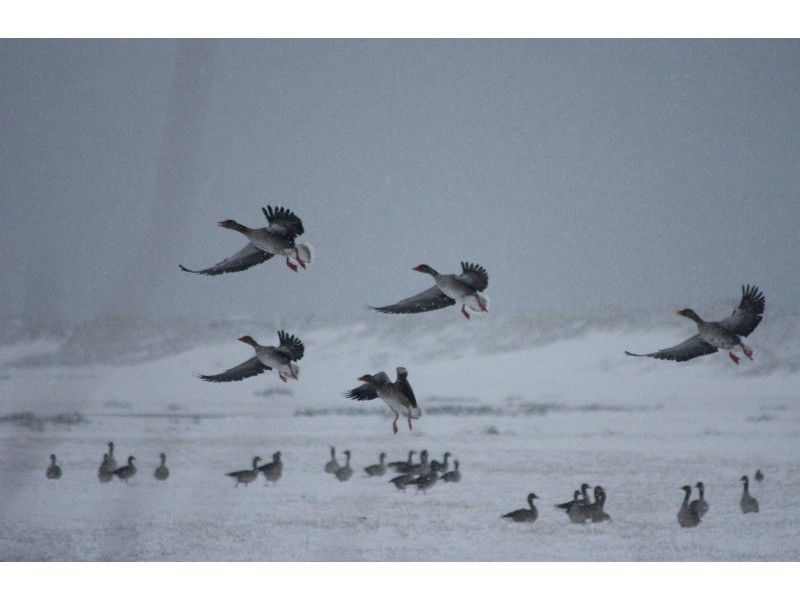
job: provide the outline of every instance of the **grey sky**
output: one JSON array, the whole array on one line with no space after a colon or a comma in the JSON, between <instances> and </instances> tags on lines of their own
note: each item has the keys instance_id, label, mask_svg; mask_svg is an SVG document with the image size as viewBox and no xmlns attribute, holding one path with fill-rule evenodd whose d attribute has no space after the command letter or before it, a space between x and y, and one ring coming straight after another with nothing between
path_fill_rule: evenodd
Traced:
<instances>
[{"instance_id":1,"label":"grey sky","mask_svg":"<svg viewBox=\"0 0 800 600\"><path fill-rule=\"evenodd\" d=\"M430 286L431 279L410 269L423 261L443 272L457 272L462 259L488 268L492 312L580 310L611 305L638 307L671 303L680 308L725 299L736 300L743 282L761 286L770 305L797 308L800 270L800 44L796 41L355 40L175 41L4 40L0 42L0 212L2 218L0 304L2 315L40 315L78 321L113 312L224 316L361 314L366 304L389 304ZM277 258L242 273L206 277L180 272L178 263L203 269L242 248L244 237L215 225L225 217L262 227L262 205L289 207L304 220L306 241L316 249L315 264L295 275Z\"/></svg>"}]
</instances>

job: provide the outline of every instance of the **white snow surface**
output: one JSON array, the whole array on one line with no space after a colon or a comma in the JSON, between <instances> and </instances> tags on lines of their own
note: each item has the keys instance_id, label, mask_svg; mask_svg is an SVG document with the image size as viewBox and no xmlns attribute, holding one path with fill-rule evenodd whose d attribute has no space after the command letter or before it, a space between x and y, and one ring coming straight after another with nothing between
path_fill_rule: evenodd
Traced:
<instances>
[{"instance_id":1,"label":"white snow surface","mask_svg":"<svg viewBox=\"0 0 800 600\"><path fill-rule=\"evenodd\" d=\"M277 323L243 317L214 323L98 323L72 332L32 333L15 323L0 345L0 490L0 559L6 561L797 561L800 557L800 318L793 313L770 315L748 339L756 355L737 366L722 352L681 364L625 356L622 351L649 352L675 344L693 334L693 324L665 313L631 319L624 315L540 316L475 315L468 321L456 310L409 316L369 314L359 321ZM210 384L192 376L219 372L249 358L253 350L236 340L247 333L263 344L275 344L281 327L303 339L306 349L300 380L282 383L273 371L238 383ZM438 461L447 450L460 462L463 479L458 484L438 483L426 493L397 492L387 476L367 478L362 470L385 451L389 461L405 459L411 450L426 450ZM423 413L410 432L403 418L393 436L390 411L381 401L357 402L343 397L363 373L393 372L398 364L406 367ZM569 499L582 482L605 486L610 523L575 525L554 505ZM711 510L696 529L681 529L676 517L683 495L680 486L704 481ZM226 472L248 468L254 454L268 460L280 449L284 464L282 479L267 486L263 477L246 487L236 487ZM96 474L108 441L114 441L118 463L134 454L139 472L130 482L99 483ZM353 478L343 483L323 471L331 446L352 451ZM750 483L761 513L740 514L741 476L759 468L766 474L764 483ZM533 524L508 523L500 515L523 506L530 491L538 494L539 519ZM50 453L55 453L64 473L60 480L45 479ZM164 483L153 477L163 451L171 474Z\"/></svg>"}]
</instances>

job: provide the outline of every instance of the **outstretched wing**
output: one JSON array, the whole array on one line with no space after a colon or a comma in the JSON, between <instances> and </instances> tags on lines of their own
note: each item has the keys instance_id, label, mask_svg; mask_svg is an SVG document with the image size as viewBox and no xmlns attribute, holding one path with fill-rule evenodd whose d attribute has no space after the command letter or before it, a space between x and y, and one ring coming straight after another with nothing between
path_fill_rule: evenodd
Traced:
<instances>
[{"instance_id":1,"label":"outstretched wing","mask_svg":"<svg viewBox=\"0 0 800 600\"><path fill-rule=\"evenodd\" d=\"M291 359L296 361L302 359L304 352L304 345L302 341L294 335L286 333L286 332L282 330L278 332L279 341L280 341L279 349L288 355Z\"/></svg>"},{"instance_id":2,"label":"outstretched wing","mask_svg":"<svg viewBox=\"0 0 800 600\"><path fill-rule=\"evenodd\" d=\"M625 354L629 356L648 357L665 360L673 360L677 362L683 362L701 356L717 352L717 348L701 339L700 335L698 334L674 346L648 354L636 354L625 351Z\"/></svg>"},{"instance_id":3,"label":"outstretched wing","mask_svg":"<svg viewBox=\"0 0 800 600\"><path fill-rule=\"evenodd\" d=\"M289 210L281 207L274 207L268 206L265 208L261 208L269 223L272 230L291 239L304 233L304 228L302 222L299 217Z\"/></svg>"},{"instance_id":4,"label":"outstretched wing","mask_svg":"<svg viewBox=\"0 0 800 600\"><path fill-rule=\"evenodd\" d=\"M763 313L765 309L765 297L756 286L742 286L742 299L738 306L729 317L719 322L719 324L740 336L745 337L752 333L753 331L761 321Z\"/></svg>"},{"instance_id":5,"label":"outstretched wing","mask_svg":"<svg viewBox=\"0 0 800 600\"><path fill-rule=\"evenodd\" d=\"M368 307L374 310L389 314L404 314L424 312L440 309L449 306L453 305L457 302L440 291L438 287L434 286L416 295L401 301L395 304L381 307Z\"/></svg>"},{"instance_id":6,"label":"outstretched wing","mask_svg":"<svg viewBox=\"0 0 800 600\"><path fill-rule=\"evenodd\" d=\"M250 359L222 373L215 375L200 375L199 378L205 381L214 382L224 382L239 381L259 374L271 369L260 361L256 355Z\"/></svg>"},{"instance_id":7,"label":"outstretched wing","mask_svg":"<svg viewBox=\"0 0 800 600\"><path fill-rule=\"evenodd\" d=\"M366 400L370 400L378 398L376 387L369 383L365 383L345 393L345 397L361 401Z\"/></svg>"},{"instance_id":8,"label":"outstretched wing","mask_svg":"<svg viewBox=\"0 0 800 600\"><path fill-rule=\"evenodd\" d=\"M464 262L461 262L462 272L457 278L478 291L484 291L488 285L488 273L485 268L477 264Z\"/></svg>"},{"instance_id":9,"label":"outstretched wing","mask_svg":"<svg viewBox=\"0 0 800 600\"><path fill-rule=\"evenodd\" d=\"M232 256L223 260L211 267L203 270L191 270L182 265L178 265L183 271L206 275L216 275L224 273L243 271L263 262L269 259L274 255L261 250L251 243L249 243L243 248Z\"/></svg>"}]
</instances>

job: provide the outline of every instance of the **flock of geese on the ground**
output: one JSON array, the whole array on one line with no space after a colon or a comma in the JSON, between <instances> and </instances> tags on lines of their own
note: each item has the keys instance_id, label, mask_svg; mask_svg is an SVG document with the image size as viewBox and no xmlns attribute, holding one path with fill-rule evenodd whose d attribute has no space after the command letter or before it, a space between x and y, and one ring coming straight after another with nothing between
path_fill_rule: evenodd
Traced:
<instances>
[{"instance_id":1,"label":"flock of geese on the ground","mask_svg":"<svg viewBox=\"0 0 800 600\"><path fill-rule=\"evenodd\" d=\"M294 241L305 232L301 219L287 208L270 206L261 209L269 224L262 228L250 228L230 219L219 222L219 226L239 232L247 238L247 244L235 254L206 269L194 270L178 265L185 272L212 275L243 271L277 256L285 257L286 265L295 272L311 263L314 253L310 245ZM733 351L740 351L752 361L754 352L743 341L761 322L765 306L765 296L754 286L742 286L742 299L729 317L715 322L704 321L691 309L681 309L677 314L694 320L698 333L675 346L647 354L625 354L681 362L725 349L737 365L740 359ZM474 312L488 312L489 299L484 293L488 285L488 271L477 263L461 262L461 274L441 274L426 264L417 265L413 270L430 275L434 281L433 287L393 304L370 308L382 313L395 314L421 313L461 304L460 311L465 318L471 318L467 308ZM273 369L284 382L299 377L298 361L304 357L305 345L296 335L278 330L278 346L263 346L247 335L238 339L254 348L255 356L219 374L198 376L204 381L213 382L239 381ZM408 427L412 430L412 420L422 416L408 378L408 370L399 366L394 383L384 371L359 377L363 384L344 393L345 397L359 401L381 398L394 413L393 432L398 433L397 422L401 415L407 419ZM429 461L427 450L420 451L420 463L413 463L413 449L407 460L385 463L386 455L381 453L379 463L364 468L368 477L383 476L389 469L398 474L389 481L400 491L412 486L424 493L439 481L460 482L459 462L454 460L454 470L448 471L450 454L445 452L443 462ZM571 501L557 505L574 523L601 522L611 519L604 509L607 494L602 486L594 486L594 502L590 502L587 484L583 484ZM253 457L252 468L227 473L238 485L252 483L262 473L267 482L277 482L282 473L281 452L275 452L272 462L260 465L261 457ZM680 526L695 527L708 510L702 482L697 482L700 498L690 502L691 486L684 486L685 496L678 515ZM109 443L109 450L98 470L98 479L106 483L115 477L127 482L136 474L135 457L130 455L126 465L118 466L113 456L113 443ZM345 465L339 464L331 447L331 459L325 466L325 472L333 474L340 481L348 481L353 475L349 450L345 451ZM502 516L517 522L531 522L537 520L538 512L532 501L538 498L534 492L527 497L529 507L511 512ZM748 477L743 476L742 512L758 512L758 502L749 494ZM169 474L164 453L154 473L155 479L166 480ZM58 479L62 475L54 454L47 470L48 479Z\"/></svg>"}]
</instances>

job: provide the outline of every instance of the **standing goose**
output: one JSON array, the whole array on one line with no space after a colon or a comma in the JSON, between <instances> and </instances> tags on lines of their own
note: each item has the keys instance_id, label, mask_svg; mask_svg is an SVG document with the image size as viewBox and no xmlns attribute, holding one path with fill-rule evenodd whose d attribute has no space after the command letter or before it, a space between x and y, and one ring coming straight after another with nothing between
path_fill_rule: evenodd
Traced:
<instances>
[{"instance_id":1,"label":"standing goose","mask_svg":"<svg viewBox=\"0 0 800 600\"><path fill-rule=\"evenodd\" d=\"M364 468L364 470L368 476L383 476L386 471L386 466L385 462L386 454L385 452L381 452L379 456L379 464L374 464Z\"/></svg>"},{"instance_id":2,"label":"standing goose","mask_svg":"<svg viewBox=\"0 0 800 600\"><path fill-rule=\"evenodd\" d=\"M119 479L126 482L130 479L136 474L137 470L133 463L135 456L129 456L128 460L127 465L121 467L115 470L114 473Z\"/></svg>"},{"instance_id":3,"label":"standing goose","mask_svg":"<svg viewBox=\"0 0 800 600\"><path fill-rule=\"evenodd\" d=\"M685 493L684 499L677 515L678 521L681 527L696 527L701 522L700 517L696 511L692 509L689 503L692 488L688 485L686 485L681 488Z\"/></svg>"},{"instance_id":4,"label":"standing goose","mask_svg":"<svg viewBox=\"0 0 800 600\"><path fill-rule=\"evenodd\" d=\"M248 360L222 373L215 375L199 375L200 379L211 382L224 382L239 381L273 369L277 370L281 380L286 382L288 377L298 379L299 367L295 361L299 361L304 355L304 343L295 336L280 330L278 334L280 346L260 346L251 336L244 336L237 339L255 348L256 355Z\"/></svg>"},{"instance_id":5,"label":"standing goose","mask_svg":"<svg viewBox=\"0 0 800 600\"><path fill-rule=\"evenodd\" d=\"M263 473L268 484L270 481L275 482L281 478L282 474L282 469L281 452L279 451L273 454L273 462L258 467L258 470Z\"/></svg>"},{"instance_id":6,"label":"standing goose","mask_svg":"<svg viewBox=\"0 0 800 600\"><path fill-rule=\"evenodd\" d=\"M532 502L539 497L534 493L529 493L527 497L528 504L530 508L525 510L525 508L516 510L503 515L502 518L508 518L515 522L533 522L537 520L538 516L538 511Z\"/></svg>"},{"instance_id":7,"label":"standing goose","mask_svg":"<svg viewBox=\"0 0 800 600\"><path fill-rule=\"evenodd\" d=\"M369 307L383 313L398 314L417 313L435 310L460 303L462 313L468 320L470 316L466 309L468 307L475 312L488 312L488 298L482 293L488 285L488 274L485 268L479 265L461 261L462 273L458 275L452 274L442 275L426 264L417 265L413 270L431 275L435 282L434 286L416 295L394 304L381 307Z\"/></svg>"},{"instance_id":8,"label":"standing goose","mask_svg":"<svg viewBox=\"0 0 800 600\"><path fill-rule=\"evenodd\" d=\"M449 458L452 454L449 452L445 452L444 455L443 462L441 462L434 460L430 462L430 469L439 473L446 472L449 467Z\"/></svg>"},{"instance_id":9,"label":"standing goose","mask_svg":"<svg viewBox=\"0 0 800 600\"><path fill-rule=\"evenodd\" d=\"M415 478L413 474L408 473L404 473L393 478L388 482L394 484L397 489L401 491L405 491L406 486L410 484Z\"/></svg>"},{"instance_id":10,"label":"standing goose","mask_svg":"<svg viewBox=\"0 0 800 600\"><path fill-rule=\"evenodd\" d=\"M408 427L412 430L411 420L421 418L421 411L418 406L413 390L408 381L408 371L403 367L397 367L397 380L393 384L386 373L382 371L374 375L365 374L358 379L366 383L345 393L345 397L359 401L370 400L380 397L395 414L395 418L392 424L393 433L398 433L397 422L401 413L407 417Z\"/></svg>"},{"instance_id":11,"label":"standing goose","mask_svg":"<svg viewBox=\"0 0 800 600\"><path fill-rule=\"evenodd\" d=\"M761 470L757 468L754 478L758 483L762 483L764 480L764 476Z\"/></svg>"},{"instance_id":12,"label":"standing goose","mask_svg":"<svg viewBox=\"0 0 800 600\"><path fill-rule=\"evenodd\" d=\"M335 475L338 480L343 482L349 480L353 474L353 470L350 466L350 461L351 453L349 450L345 450L344 453L346 457L346 461L345 465L338 469Z\"/></svg>"},{"instance_id":13,"label":"standing goose","mask_svg":"<svg viewBox=\"0 0 800 600\"><path fill-rule=\"evenodd\" d=\"M456 483L461 481L461 474L459 470L459 460L454 460L454 469L442 475L441 479L445 482L452 482Z\"/></svg>"},{"instance_id":14,"label":"standing goose","mask_svg":"<svg viewBox=\"0 0 800 600\"><path fill-rule=\"evenodd\" d=\"M225 475L236 479L236 483L234 487L238 487L239 483L244 483L245 487L257 478L258 472L257 463L262 460L260 456L255 456L252 461L252 469L248 470L244 470L227 473Z\"/></svg>"},{"instance_id":15,"label":"standing goose","mask_svg":"<svg viewBox=\"0 0 800 600\"><path fill-rule=\"evenodd\" d=\"M62 475L62 471L61 467L56 464L56 455L51 453L50 457L51 463L48 467L46 471L46 475L47 479L59 479Z\"/></svg>"},{"instance_id":16,"label":"standing goose","mask_svg":"<svg viewBox=\"0 0 800 600\"><path fill-rule=\"evenodd\" d=\"M417 452L414 450L410 450L408 455L408 459L404 461L394 461L387 464L387 467L392 469L396 472L400 473L404 472L413 465L412 457Z\"/></svg>"},{"instance_id":17,"label":"standing goose","mask_svg":"<svg viewBox=\"0 0 800 600\"><path fill-rule=\"evenodd\" d=\"M586 511L592 522L599 522L610 521L610 515L604 512L604 505L607 497L604 488L598 485L593 488L595 502L586 506Z\"/></svg>"},{"instance_id":18,"label":"standing goose","mask_svg":"<svg viewBox=\"0 0 800 600\"><path fill-rule=\"evenodd\" d=\"M108 468L108 453L104 453L102 462L98 470L98 480L102 483L110 482L113 478L113 469Z\"/></svg>"},{"instance_id":19,"label":"standing goose","mask_svg":"<svg viewBox=\"0 0 800 600\"><path fill-rule=\"evenodd\" d=\"M224 273L243 271L266 261L276 255L285 256L287 266L296 272L298 266L291 262L291 257L304 269L312 260L313 250L309 244L295 244L295 238L305 233L302 221L290 210L280 207L273 208L269 206L261 209L270 224L264 228L251 228L244 226L233 220L219 221L218 226L240 232L248 238L249 243L237 253L207 269L195 271L179 265L183 271L207 275L216 275Z\"/></svg>"},{"instance_id":20,"label":"standing goose","mask_svg":"<svg viewBox=\"0 0 800 600\"><path fill-rule=\"evenodd\" d=\"M327 473L335 474L340 467L340 466L335 456L335 447L331 445L330 449L330 453L331 459L325 464L324 471Z\"/></svg>"},{"instance_id":21,"label":"standing goose","mask_svg":"<svg viewBox=\"0 0 800 600\"><path fill-rule=\"evenodd\" d=\"M412 465L405 471L414 475L424 475L431 471L428 459L429 454L427 450L423 449L420 453L420 462Z\"/></svg>"},{"instance_id":22,"label":"standing goose","mask_svg":"<svg viewBox=\"0 0 800 600\"><path fill-rule=\"evenodd\" d=\"M165 466L166 457L164 453L160 453L160 464L155 470L154 475L157 480L161 481L166 480L169 476L169 469Z\"/></svg>"},{"instance_id":23,"label":"standing goose","mask_svg":"<svg viewBox=\"0 0 800 600\"><path fill-rule=\"evenodd\" d=\"M116 470L118 466L114 456L114 442L108 442L108 449L109 449L107 457L106 466L107 469L112 472Z\"/></svg>"},{"instance_id":24,"label":"standing goose","mask_svg":"<svg viewBox=\"0 0 800 600\"><path fill-rule=\"evenodd\" d=\"M409 482L408 485L417 485L417 492L422 491L426 494L426 490L431 488L438 481L438 472L429 469L428 470Z\"/></svg>"},{"instance_id":25,"label":"standing goose","mask_svg":"<svg viewBox=\"0 0 800 600\"><path fill-rule=\"evenodd\" d=\"M751 513L759 513L759 505L757 500L749 494L749 479L746 474L739 479L743 482L743 492L740 501L740 506L743 514Z\"/></svg>"},{"instance_id":26,"label":"standing goose","mask_svg":"<svg viewBox=\"0 0 800 600\"><path fill-rule=\"evenodd\" d=\"M678 310L677 314L688 318L696 322L698 333L675 346L645 355L625 352L628 356L641 356L681 362L716 352L720 349L728 350L730 359L739 364L739 357L732 352L738 348L752 361L752 349L744 344L741 338L746 337L754 330L761 321L765 306L765 298L756 286L742 286L742 299L738 306L728 318L717 322L708 322L703 320L691 309Z\"/></svg>"},{"instance_id":27,"label":"standing goose","mask_svg":"<svg viewBox=\"0 0 800 600\"><path fill-rule=\"evenodd\" d=\"M709 505L704 496L704 484L701 482L697 482L696 486L699 494L699 498L691 501L689 504L690 509L697 513L699 517L703 517L707 513L709 509Z\"/></svg>"}]
</instances>

